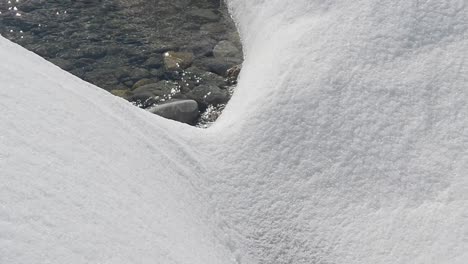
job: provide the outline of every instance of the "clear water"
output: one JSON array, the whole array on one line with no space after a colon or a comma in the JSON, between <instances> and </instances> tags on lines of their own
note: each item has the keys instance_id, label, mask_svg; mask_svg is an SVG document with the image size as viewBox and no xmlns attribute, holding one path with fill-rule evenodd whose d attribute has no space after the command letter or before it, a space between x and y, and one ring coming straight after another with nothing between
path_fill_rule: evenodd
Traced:
<instances>
[{"instance_id":1,"label":"clear water","mask_svg":"<svg viewBox=\"0 0 468 264\"><path fill-rule=\"evenodd\" d=\"M224 70L242 62L242 52L236 29L228 14L225 5L220 0L152 0L148 1L104 0L11 0L0 2L0 34L34 52L73 74L104 89L129 100L142 107L147 107L151 104L157 104L173 98L184 98L196 86L206 84L216 85L221 89L230 89L232 82L221 83L220 78L226 78ZM135 100L134 92L135 86L141 79L145 83L156 83L163 80L174 85L174 89L166 95L151 100L149 105ZM191 68L169 71L164 67L163 54L168 51L180 51L192 53L194 57ZM227 40L238 48L239 53L225 58L214 58L212 49L222 40ZM222 109L223 105L200 106L202 113L207 109ZM200 76L211 76L206 79ZM217 72L213 77L211 72ZM215 121L211 118L209 122Z\"/></svg>"}]
</instances>

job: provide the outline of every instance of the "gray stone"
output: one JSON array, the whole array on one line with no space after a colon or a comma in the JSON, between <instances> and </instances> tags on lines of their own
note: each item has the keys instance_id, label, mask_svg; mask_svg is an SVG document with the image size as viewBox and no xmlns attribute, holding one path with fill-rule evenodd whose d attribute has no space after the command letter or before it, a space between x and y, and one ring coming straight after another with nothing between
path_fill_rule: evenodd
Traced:
<instances>
[{"instance_id":1,"label":"gray stone","mask_svg":"<svg viewBox=\"0 0 468 264\"><path fill-rule=\"evenodd\" d=\"M139 87L149 84L156 83L156 80L145 78L143 79L142 79L134 83L134 85L132 87L133 90Z\"/></svg>"},{"instance_id":2,"label":"gray stone","mask_svg":"<svg viewBox=\"0 0 468 264\"><path fill-rule=\"evenodd\" d=\"M194 124L197 119L199 115L199 111L197 102L193 100L179 100L175 101L171 101L154 107L150 109L150 112L166 118L184 123L190 124Z\"/></svg>"},{"instance_id":3,"label":"gray stone","mask_svg":"<svg viewBox=\"0 0 468 264\"><path fill-rule=\"evenodd\" d=\"M231 68L236 65L240 64L242 61L241 59L229 58L206 58L197 63L197 67L204 69L222 76L226 76L227 74L227 70Z\"/></svg>"},{"instance_id":4,"label":"gray stone","mask_svg":"<svg viewBox=\"0 0 468 264\"><path fill-rule=\"evenodd\" d=\"M211 72L204 72L198 77L200 77L202 82L205 83L209 84L213 84L221 88L224 88L227 84L224 78L221 76Z\"/></svg>"},{"instance_id":5,"label":"gray stone","mask_svg":"<svg viewBox=\"0 0 468 264\"><path fill-rule=\"evenodd\" d=\"M222 90L218 87L214 85L202 85L195 87L190 93L186 94L187 98L195 100L200 105L201 109L205 109L208 105L215 105L223 104L227 103L229 99L229 95L226 90Z\"/></svg>"},{"instance_id":6,"label":"gray stone","mask_svg":"<svg viewBox=\"0 0 468 264\"><path fill-rule=\"evenodd\" d=\"M144 66L152 68L158 68L162 66L162 60L154 55L149 58L148 58L144 64Z\"/></svg>"},{"instance_id":7,"label":"gray stone","mask_svg":"<svg viewBox=\"0 0 468 264\"><path fill-rule=\"evenodd\" d=\"M151 76L151 74L147 69L141 68L135 68L131 71L130 76L133 81L137 81L142 79L147 78Z\"/></svg>"},{"instance_id":8,"label":"gray stone","mask_svg":"<svg viewBox=\"0 0 468 264\"><path fill-rule=\"evenodd\" d=\"M52 58L54 59L50 59L50 63L51 62L64 70L68 71L72 69L73 69L73 62L72 64L69 60L65 60L60 58Z\"/></svg>"},{"instance_id":9,"label":"gray stone","mask_svg":"<svg viewBox=\"0 0 468 264\"><path fill-rule=\"evenodd\" d=\"M179 70L188 68L192 64L194 57L192 53L188 52L179 52L169 51L164 53L164 63L166 70L171 71L177 71Z\"/></svg>"},{"instance_id":10,"label":"gray stone","mask_svg":"<svg viewBox=\"0 0 468 264\"><path fill-rule=\"evenodd\" d=\"M130 98L131 101L146 101L147 99L156 97L163 98L170 94L172 90L177 88L177 84L172 83L172 82L165 81L161 81L156 83L144 85L139 87L132 91L133 95Z\"/></svg>"},{"instance_id":11,"label":"gray stone","mask_svg":"<svg viewBox=\"0 0 468 264\"><path fill-rule=\"evenodd\" d=\"M214 22L219 20L220 18L220 16L213 11L209 9L200 9L196 8L188 12L190 16L200 22Z\"/></svg>"},{"instance_id":12,"label":"gray stone","mask_svg":"<svg viewBox=\"0 0 468 264\"><path fill-rule=\"evenodd\" d=\"M107 51L105 48L97 46L86 46L88 47L84 47L78 50L76 54L76 57L80 57L93 58L95 59L103 57L106 55Z\"/></svg>"},{"instance_id":13,"label":"gray stone","mask_svg":"<svg viewBox=\"0 0 468 264\"><path fill-rule=\"evenodd\" d=\"M237 58L241 55L240 50L231 42L226 40L222 40L224 41L220 41L214 48L213 51L213 55L218 58L232 57Z\"/></svg>"},{"instance_id":14,"label":"gray stone","mask_svg":"<svg viewBox=\"0 0 468 264\"><path fill-rule=\"evenodd\" d=\"M225 27L222 24L218 23L209 23L201 26L200 31L204 34L219 34L224 32L225 31Z\"/></svg>"}]
</instances>

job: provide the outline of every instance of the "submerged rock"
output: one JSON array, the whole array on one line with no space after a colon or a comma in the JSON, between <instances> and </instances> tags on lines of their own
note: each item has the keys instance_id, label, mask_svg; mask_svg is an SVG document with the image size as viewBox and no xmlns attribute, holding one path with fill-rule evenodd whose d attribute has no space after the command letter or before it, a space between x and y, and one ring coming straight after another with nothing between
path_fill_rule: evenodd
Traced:
<instances>
[{"instance_id":1,"label":"submerged rock","mask_svg":"<svg viewBox=\"0 0 468 264\"><path fill-rule=\"evenodd\" d=\"M233 58L239 57L240 53L239 49L231 42L226 40L222 40L224 41L220 41L214 48L213 51L213 55L218 58L231 57L235 57Z\"/></svg>"},{"instance_id":2,"label":"submerged rock","mask_svg":"<svg viewBox=\"0 0 468 264\"><path fill-rule=\"evenodd\" d=\"M175 71L183 69L190 67L192 63L194 58L193 53L187 52L179 52L169 51L165 53L164 54L164 64L167 71Z\"/></svg>"},{"instance_id":3,"label":"submerged rock","mask_svg":"<svg viewBox=\"0 0 468 264\"><path fill-rule=\"evenodd\" d=\"M214 105L214 106L227 103L229 99L229 93L225 90L220 89L218 86L212 85L202 85L195 87L190 93L186 94L187 98L195 100L200 106L200 110L204 110L210 105Z\"/></svg>"},{"instance_id":4,"label":"submerged rock","mask_svg":"<svg viewBox=\"0 0 468 264\"><path fill-rule=\"evenodd\" d=\"M153 113L166 118L184 123L190 124L194 124L198 117L200 113L199 111L197 102L193 100L179 100L175 101L171 101L154 107L148 110Z\"/></svg>"},{"instance_id":5,"label":"submerged rock","mask_svg":"<svg viewBox=\"0 0 468 264\"><path fill-rule=\"evenodd\" d=\"M135 95L131 97L134 98L138 100L147 99L147 97L163 97L166 95L170 95L173 90L177 89L177 84L171 82L165 81L160 81L160 82L143 85L133 90L132 93Z\"/></svg>"},{"instance_id":6,"label":"submerged rock","mask_svg":"<svg viewBox=\"0 0 468 264\"><path fill-rule=\"evenodd\" d=\"M143 79L142 79L134 83L133 87L132 85L132 90L133 90L145 85L156 83L156 81L152 79L145 78Z\"/></svg>"}]
</instances>

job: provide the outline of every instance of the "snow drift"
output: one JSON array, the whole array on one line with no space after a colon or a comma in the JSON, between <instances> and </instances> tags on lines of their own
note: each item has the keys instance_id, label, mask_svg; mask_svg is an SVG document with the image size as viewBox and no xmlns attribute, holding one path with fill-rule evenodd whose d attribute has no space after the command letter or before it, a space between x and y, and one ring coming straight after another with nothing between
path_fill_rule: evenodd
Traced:
<instances>
[{"instance_id":1,"label":"snow drift","mask_svg":"<svg viewBox=\"0 0 468 264\"><path fill-rule=\"evenodd\" d=\"M229 4L240 31L246 56L236 93L219 121L209 130L200 130L151 115L78 79L4 39L0 39L0 189L0 263L393 263L466 263L468 259L468 129L467 10L464 0L409 1L279 0L260 1L230 0Z\"/></svg>"}]
</instances>

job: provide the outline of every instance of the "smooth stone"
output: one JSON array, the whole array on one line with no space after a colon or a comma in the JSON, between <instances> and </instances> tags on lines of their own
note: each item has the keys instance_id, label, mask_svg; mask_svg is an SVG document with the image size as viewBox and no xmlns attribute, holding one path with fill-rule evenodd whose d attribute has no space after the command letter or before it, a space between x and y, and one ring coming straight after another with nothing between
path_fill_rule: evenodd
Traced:
<instances>
[{"instance_id":1,"label":"smooth stone","mask_svg":"<svg viewBox=\"0 0 468 264\"><path fill-rule=\"evenodd\" d=\"M107 52L107 51L105 48L96 46L90 46L88 47L84 47L78 50L77 54L74 56L79 57L92 58L97 59L105 56Z\"/></svg>"},{"instance_id":2,"label":"smooth stone","mask_svg":"<svg viewBox=\"0 0 468 264\"><path fill-rule=\"evenodd\" d=\"M225 28L222 24L218 23L209 23L201 26L200 31L205 34L219 34L225 32Z\"/></svg>"},{"instance_id":3,"label":"smooth stone","mask_svg":"<svg viewBox=\"0 0 468 264\"><path fill-rule=\"evenodd\" d=\"M222 40L224 41L221 41L214 47L213 52L214 57L218 58L233 57L235 58L240 56L240 50L231 42L226 40Z\"/></svg>"},{"instance_id":4,"label":"smooth stone","mask_svg":"<svg viewBox=\"0 0 468 264\"><path fill-rule=\"evenodd\" d=\"M144 101L152 97L154 97L152 98L158 97L162 99L166 96L168 96L173 90L177 88L177 84L171 82L165 81L161 81L156 83L144 85L139 87L132 91L134 93L133 94L130 99L132 101Z\"/></svg>"},{"instance_id":5,"label":"smooth stone","mask_svg":"<svg viewBox=\"0 0 468 264\"><path fill-rule=\"evenodd\" d=\"M123 89L113 89L115 90L111 90L110 93L116 96L126 99L128 99L132 94L129 90Z\"/></svg>"},{"instance_id":6,"label":"smooth stone","mask_svg":"<svg viewBox=\"0 0 468 264\"><path fill-rule=\"evenodd\" d=\"M151 76L151 72L150 74L149 70L142 68L134 68L131 72L129 78L130 76L131 80L136 81L146 78L150 77Z\"/></svg>"},{"instance_id":7,"label":"smooth stone","mask_svg":"<svg viewBox=\"0 0 468 264\"><path fill-rule=\"evenodd\" d=\"M154 107L150 109L150 112L166 118L184 123L190 124L194 124L200 114L199 111L197 102L193 100L178 100L176 101L171 101Z\"/></svg>"},{"instance_id":8,"label":"smooth stone","mask_svg":"<svg viewBox=\"0 0 468 264\"><path fill-rule=\"evenodd\" d=\"M240 64L242 62L241 59L231 58L206 58L197 63L197 67L203 68L209 71L217 74L221 76L226 76L227 74L227 70L231 68L236 65Z\"/></svg>"},{"instance_id":9,"label":"smooth stone","mask_svg":"<svg viewBox=\"0 0 468 264\"><path fill-rule=\"evenodd\" d=\"M66 60L61 58L57 58L59 57L48 60L51 62L62 69L66 71L68 71L74 68L73 63L72 63L68 60Z\"/></svg>"},{"instance_id":10,"label":"smooth stone","mask_svg":"<svg viewBox=\"0 0 468 264\"><path fill-rule=\"evenodd\" d=\"M113 73L116 78L120 80L121 79L128 77L131 75L132 69L129 67L120 67L116 69L115 69Z\"/></svg>"},{"instance_id":11,"label":"smooth stone","mask_svg":"<svg viewBox=\"0 0 468 264\"><path fill-rule=\"evenodd\" d=\"M164 53L164 64L167 71L176 71L190 67L193 61L194 57L193 53L189 52L181 52L169 51Z\"/></svg>"},{"instance_id":12,"label":"smooth stone","mask_svg":"<svg viewBox=\"0 0 468 264\"><path fill-rule=\"evenodd\" d=\"M186 94L187 98L195 100L200 106L202 110L210 105L214 105L214 106L227 103L229 99L229 95L226 90L222 90L218 87L214 85L200 85L195 87L192 91Z\"/></svg>"},{"instance_id":13,"label":"smooth stone","mask_svg":"<svg viewBox=\"0 0 468 264\"><path fill-rule=\"evenodd\" d=\"M152 68L158 68L162 66L163 64L163 63L160 58L157 57L153 55L153 56L149 58L145 61L144 66Z\"/></svg>"},{"instance_id":14,"label":"smooth stone","mask_svg":"<svg viewBox=\"0 0 468 264\"><path fill-rule=\"evenodd\" d=\"M149 84L156 83L156 81L152 79L145 78L143 79L142 79L138 81L132 86L132 90L133 90L139 87Z\"/></svg>"},{"instance_id":15,"label":"smooth stone","mask_svg":"<svg viewBox=\"0 0 468 264\"><path fill-rule=\"evenodd\" d=\"M212 10L208 9L200 9L196 8L188 12L189 15L193 18L201 22L214 22L219 20L220 18L221 17Z\"/></svg>"}]
</instances>

